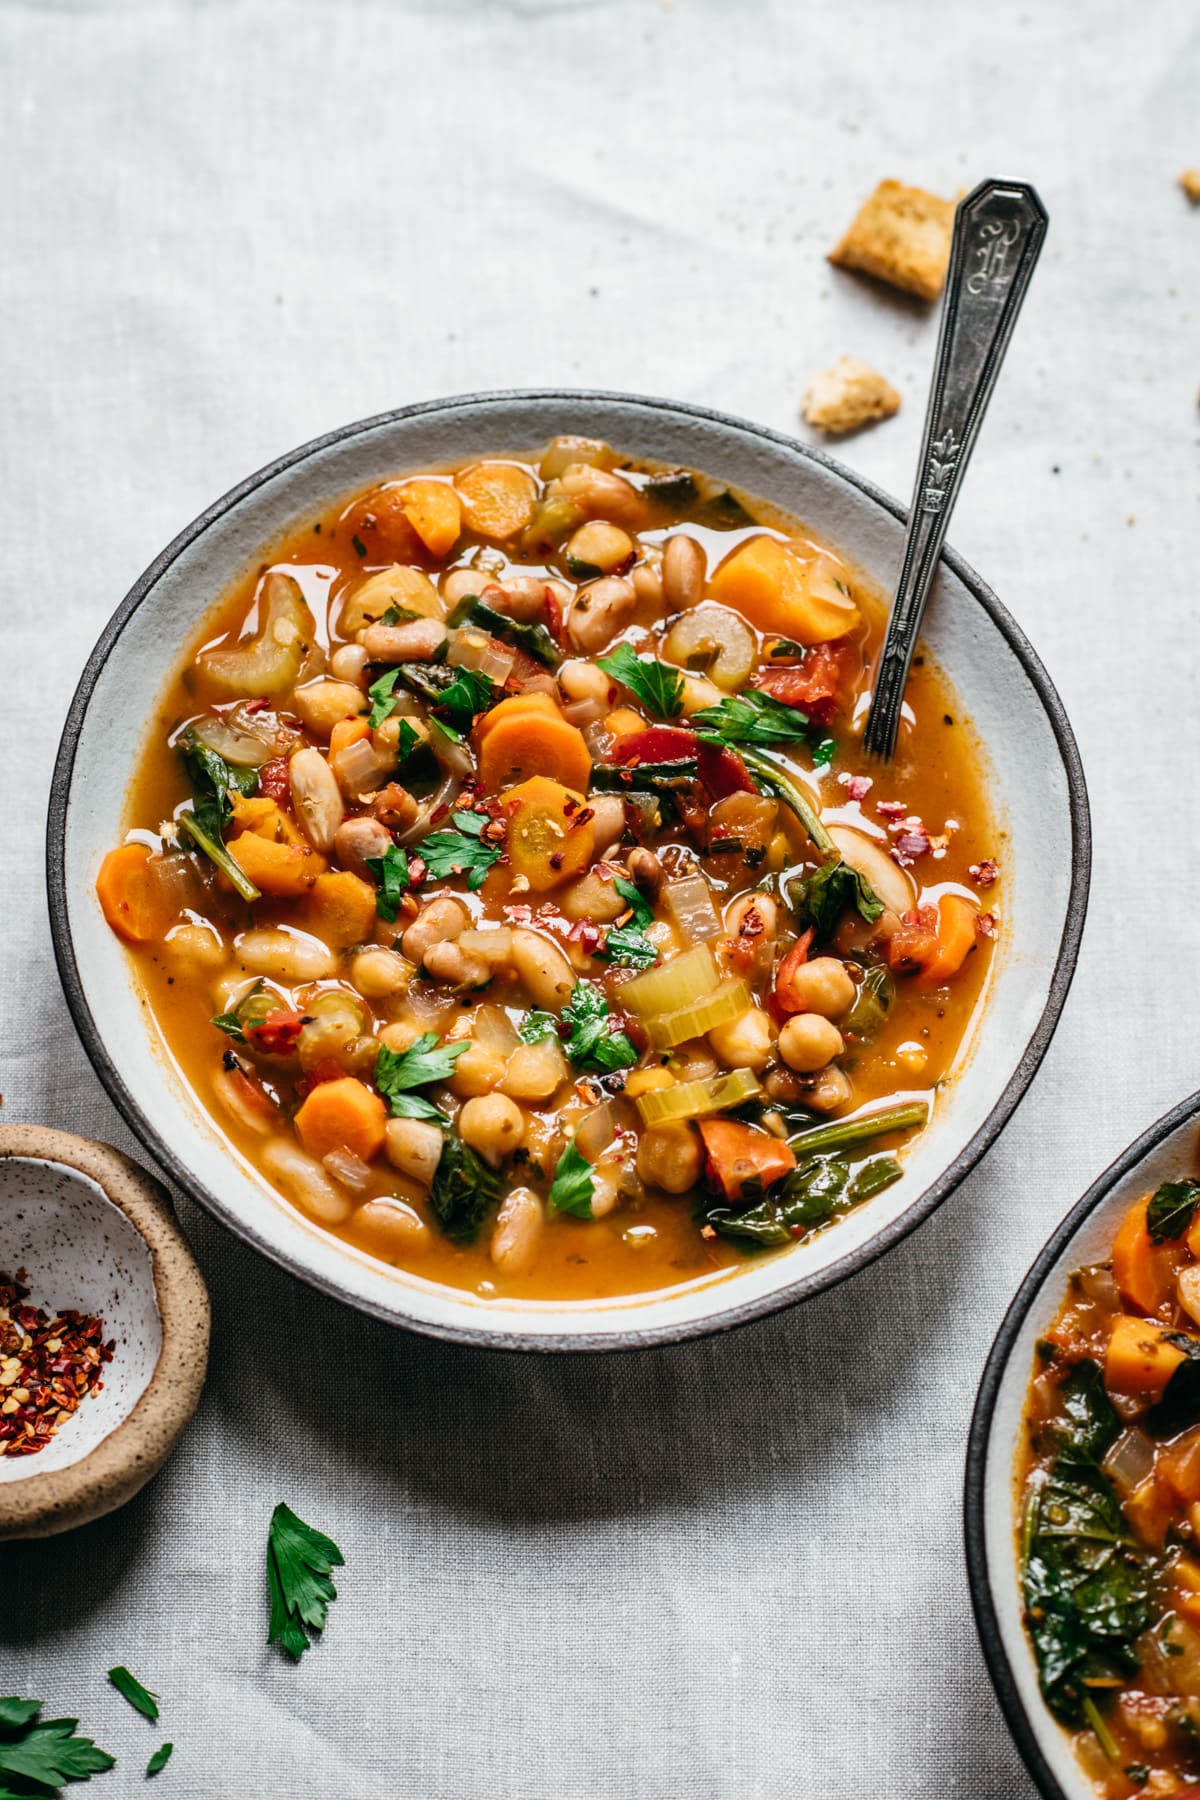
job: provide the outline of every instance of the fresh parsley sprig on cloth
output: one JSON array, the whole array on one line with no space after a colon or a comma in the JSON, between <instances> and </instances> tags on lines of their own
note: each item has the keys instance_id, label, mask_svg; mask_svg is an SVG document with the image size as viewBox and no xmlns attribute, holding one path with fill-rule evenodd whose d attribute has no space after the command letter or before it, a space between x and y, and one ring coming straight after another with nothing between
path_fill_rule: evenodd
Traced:
<instances>
[{"instance_id":1,"label":"fresh parsley sprig on cloth","mask_svg":"<svg viewBox=\"0 0 1200 1800\"><path fill-rule=\"evenodd\" d=\"M279 1643L288 1656L297 1662L310 1646L313 1635L324 1630L329 1604L338 1596L330 1576L332 1568L345 1564L341 1551L331 1539L305 1523L282 1502L274 1508L268 1532L267 1569L271 1607L268 1643Z\"/></svg>"}]
</instances>

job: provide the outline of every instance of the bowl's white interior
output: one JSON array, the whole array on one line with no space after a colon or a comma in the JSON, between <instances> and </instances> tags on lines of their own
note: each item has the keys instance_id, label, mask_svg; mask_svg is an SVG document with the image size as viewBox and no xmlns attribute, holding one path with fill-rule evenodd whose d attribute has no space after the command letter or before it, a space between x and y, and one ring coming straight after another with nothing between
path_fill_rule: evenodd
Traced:
<instances>
[{"instance_id":1,"label":"bowl's white interior","mask_svg":"<svg viewBox=\"0 0 1200 1800\"><path fill-rule=\"evenodd\" d=\"M45 1448L33 1455L0 1458L0 1482L15 1481L68 1467L80 1461L129 1416L151 1380L162 1349L162 1328L149 1249L130 1221L91 1177L59 1163L11 1156L0 1159L0 1269L9 1274L24 1267L30 1295L24 1303L51 1312L72 1309L102 1318L105 1341L115 1340L113 1359L102 1371L103 1389L87 1397Z\"/></svg>"},{"instance_id":2,"label":"bowl's white interior","mask_svg":"<svg viewBox=\"0 0 1200 1800\"><path fill-rule=\"evenodd\" d=\"M1094 1800L1095 1789L1074 1758L1069 1735L1044 1705L1038 1689L1036 1661L1023 1625L1017 1542L1019 1499L1015 1474L1025 1396L1034 1367L1036 1340L1048 1330L1063 1300L1069 1273L1084 1265L1109 1260L1113 1235L1126 1210L1138 1197L1166 1180L1194 1173L1196 1120L1189 1117L1114 1185L1073 1234L1051 1268L1023 1320L1009 1352L997 1392L983 1472L984 1534L989 1585L1003 1642L1018 1694L1042 1755L1069 1800Z\"/></svg>"},{"instance_id":3,"label":"bowl's white interior","mask_svg":"<svg viewBox=\"0 0 1200 1800\"><path fill-rule=\"evenodd\" d=\"M901 523L838 471L752 429L646 401L544 396L478 398L381 422L310 452L215 517L157 576L102 667L80 728L65 826L67 921L90 1019L133 1104L156 1136L147 1145L173 1175L207 1194L206 1203L271 1256L377 1314L442 1332L582 1344L633 1333L684 1334L709 1319L766 1304L775 1293L810 1291L916 1205L982 1128L1020 1063L1046 1006L1069 905L1072 834L1067 775L1048 713L1002 630L961 581L943 565L928 617L926 638L990 751L996 813L1009 834L1002 848L1004 917L981 1054L971 1057L940 1106L937 1120L908 1157L904 1178L828 1232L782 1257L752 1262L735 1275L664 1295L567 1307L478 1299L380 1266L315 1230L233 1158L150 1037L122 949L100 915L93 884L100 858L121 835L124 795L150 717L181 647L203 612L282 530L382 475L486 454L526 450L565 430L606 438L627 453L696 467L789 511L837 548L887 592L900 566Z\"/></svg>"}]
</instances>

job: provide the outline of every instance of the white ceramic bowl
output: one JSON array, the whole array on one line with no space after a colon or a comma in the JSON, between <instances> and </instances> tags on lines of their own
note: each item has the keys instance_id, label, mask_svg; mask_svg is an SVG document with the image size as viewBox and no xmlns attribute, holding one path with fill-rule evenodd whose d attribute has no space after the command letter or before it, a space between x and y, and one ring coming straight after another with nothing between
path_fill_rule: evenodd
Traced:
<instances>
[{"instance_id":1,"label":"white ceramic bowl","mask_svg":"<svg viewBox=\"0 0 1200 1800\"><path fill-rule=\"evenodd\" d=\"M1035 1343L1050 1326L1065 1296L1067 1279L1078 1266L1109 1260L1115 1230L1133 1201L1162 1182L1194 1173L1200 1094L1194 1094L1153 1125L1101 1175L1058 1228L1027 1275L1004 1320L987 1360L973 1417L966 1464L965 1523L968 1569L977 1627L996 1692L1027 1767L1046 1800L1095 1800L1095 1787L1078 1765L1068 1735L1040 1698L1035 1658L1024 1627L1017 1545L1018 1501L1015 1474L1025 1396L1035 1363Z\"/></svg>"},{"instance_id":2,"label":"white ceramic bowl","mask_svg":"<svg viewBox=\"0 0 1200 1800\"><path fill-rule=\"evenodd\" d=\"M979 1056L967 1056L928 1130L907 1158L904 1178L809 1244L671 1293L568 1306L483 1300L380 1265L311 1227L230 1153L150 1035L122 948L101 917L92 886L100 858L121 837L124 794L160 694L201 609L227 589L283 531L382 476L486 454L527 451L568 430L606 439L628 454L701 469L806 521L886 593L900 563L904 513L900 505L831 459L760 426L661 400L591 393L517 392L465 397L401 409L317 439L253 476L186 529L145 572L118 609L89 660L68 715L52 788L48 837L48 876L52 927L63 985L84 1044L116 1104L170 1177L255 1248L324 1290L380 1317L443 1337L510 1348L609 1349L680 1339L749 1320L835 1283L895 1243L950 1192L1002 1129L1047 1047L1069 986L1085 913L1090 849L1086 792L1076 747L1059 699L1032 649L989 589L953 552L945 552L925 634L991 753L992 796L1004 830L1004 916Z\"/></svg>"}]
</instances>

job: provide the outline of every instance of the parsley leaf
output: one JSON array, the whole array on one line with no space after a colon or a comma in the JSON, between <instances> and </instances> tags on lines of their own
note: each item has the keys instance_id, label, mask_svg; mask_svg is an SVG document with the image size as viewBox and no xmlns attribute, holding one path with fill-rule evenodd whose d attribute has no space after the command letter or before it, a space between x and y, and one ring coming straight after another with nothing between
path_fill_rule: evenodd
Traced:
<instances>
[{"instance_id":1,"label":"parsley leaf","mask_svg":"<svg viewBox=\"0 0 1200 1800\"><path fill-rule=\"evenodd\" d=\"M483 815L459 808L450 816L453 828L434 833L422 842L421 849L429 874L435 881L465 874L469 890L475 891L481 886L488 872L500 858L501 852L498 847L481 841L481 834L488 821Z\"/></svg>"},{"instance_id":2,"label":"parsley leaf","mask_svg":"<svg viewBox=\"0 0 1200 1800\"><path fill-rule=\"evenodd\" d=\"M607 656L598 659L598 666L631 692L651 712L663 719L675 718L682 712L684 685L681 672L654 659L638 657L629 644L621 643Z\"/></svg>"},{"instance_id":3,"label":"parsley leaf","mask_svg":"<svg viewBox=\"0 0 1200 1800\"><path fill-rule=\"evenodd\" d=\"M700 729L704 741L722 744L749 743L767 744L806 739L809 729L808 715L800 709L783 703L767 693L749 689L735 696L725 696L715 705L701 709L693 715L691 722Z\"/></svg>"},{"instance_id":4,"label":"parsley leaf","mask_svg":"<svg viewBox=\"0 0 1200 1800\"><path fill-rule=\"evenodd\" d=\"M529 1044L549 1038L558 1038L558 1022L554 1015L541 1010L531 1010L519 1029L519 1035L522 1042Z\"/></svg>"},{"instance_id":5,"label":"parsley leaf","mask_svg":"<svg viewBox=\"0 0 1200 1800\"><path fill-rule=\"evenodd\" d=\"M394 667L386 672L370 685L368 692L372 705L367 724L371 730L378 728L393 711L398 703L394 690L399 674L399 669Z\"/></svg>"},{"instance_id":6,"label":"parsley leaf","mask_svg":"<svg viewBox=\"0 0 1200 1800\"><path fill-rule=\"evenodd\" d=\"M614 879L614 886L617 892L631 909L633 914L632 925L642 931L655 920L653 909L636 885L624 876L616 875Z\"/></svg>"},{"instance_id":7,"label":"parsley leaf","mask_svg":"<svg viewBox=\"0 0 1200 1800\"><path fill-rule=\"evenodd\" d=\"M599 986L586 981L578 981L562 1014L563 1022L571 1028L571 1035L564 1047L569 1060L580 1070L605 1073L632 1066L637 1060L638 1053L626 1033L612 1031L608 1001Z\"/></svg>"},{"instance_id":8,"label":"parsley leaf","mask_svg":"<svg viewBox=\"0 0 1200 1800\"><path fill-rule=\"evenodd\" d=\"M328 1604L338 1596L329 1575L333 1567L345 1564L342 1554L334 1541L305 1523L282 1502L275 1507L268 1532L267 1567L271 1606L268 1643L279 1642L287 1654L296 1662L310 1646L310 1634L321 1631L326 1623Z\"/></svg>"},{"instance_id":9,"label":"parsley leaf","mask_svg":"<svg viewBox=\"0 0 1200 1800\"><path fill-rule=\"evenodd\" d=\"M467 668L459 668L453 681L441 693L436 710L448 718L450 728L461 735L470 731L476 715L486 711L495 701L495 684L491 677L481 671Z\"/></svg>"},{"instance_id":10,"label":"parsley leaf","mask_svg":"<svg viewBox=\"0 0 1200 1800\"><path fill-rule=\"evenodd\" d=\"M90 1738L75 1735L77 1719L59 1719L35 1722L42 1702L22 1701L14 1697L0 1701L0 1729L22 1733L17 1737L0 1739L0 1774L22 1777L25 1781L56 1789L67 1783L88 1780L92 1774L102 1772L114 1766L115 1758L97 1747Z\"/></svg>"},{"instance_id":11,"label":"parsley leaf","mask_svg":"<svg viewBox=\"0 0 1200 1800\"><path fill-rule=\"evenodd\" d=\"M1190 1225L1200 1201L1200 1186L1190 1180L1163 1183L1154 1194L1147 1207L1146 1222L1151 1239L1157 1244L1180 1238Z\"/></svg>"},{"instance_id":12,"label":"parsley leaf","mask_svg":"<svg viewBox=\"0 0 1200 1800\"><path fill-rule=\"evenodd\" d=\"M135 1709L151 1721L158 1720L159 1712L156 1696L148 1690L123 1666L118 1665L108 1671L108 1679Z\"/></svg>"},{"instance_id":13,"label":"parsley leaf","mask_svg":"<svg viewBox=\"0 0 1200 1800\"><path fill-rule=\"evenodd\" d=\"M443 1045L432 1031L422 1034L405 1052L398 1052L385 1045L380 1046L374 1072L374 1082L379 1091L388 1102L394 1116L439 1120L443 1117L431 1103L412 1093L414 1089L450 1079L457 1059L470 1047L468 1038Z\"/></svg>"},{"instance_id":14,"label":"parsley leaf","mask_svg":"<svg viewBox=\"0 0 1200 1800\"><path fill-rule=\"evenodd\" d=\"M260 977L242 997L235 1008L215 1016L211 1020L212 1025L238 1043L246 1044L245 1030L246 1024L253 1021L259 1014L260 1009L252 1009L250 1003L258 1000L264 989L264 981Z\"/></svg>"},{"instance_id":15,"label":"parsley leaf","mask_svg":"<svg viewBox=\"0 0 1200 1800\"><path fill-rule=\"evenodd\" d=\"M173 1743L167 1741L151 1756L146 1769L147 1777L155 1776L165 1767L173 1752Z\"/></svg>"},{"instance_id":16,"label":"parsley leaf","mask_svg":"<svg viewBox=\"0 0 1200 1800\"><path fill-rule=\"evenodd\" d=\"M430 1191L430 1206L444 1234L453 1242L469 1242L476 1236L486 1212L500 1200L502 1180L499 1170L494 1170L453 1132L448 1132Z\"/></svg>"},{"instance_id":17,"label":"parsley leaf","mask_svg":"<svg viewBox=\"0 0 1200 1800\"><path fill-rule=\"evenodd\" d=\"M612 927L607 930L604 943L597 954L601 960L623 966L645 969L657 962L659 955L658 949L636 926L628 925L622 927Z\"/></svg>"},{"instance_id":18,"label":"parsley leaf","mask_svg":"<svg viewBox=\"0 0 1200 1800\"><path fill-rule=\"evenodd\" d=\"M390 923L396 920L402 896L411 883L408 862L405 851L392 843L381 857L364 859L367 868L377 882L376 903L377 915Z\"/></svg>"},{"instance_id":19,"label":"parsley leaf","mask_svg":"<svg viewBox=\"0 0 1200 1800\"><path fill-rule=\"evenodd\" d=\"M592 1204L593 1182L592 1170L572 1139L557 1162L549 1197L552 1206L575 1217L590 1219L593 1215Z\"/></svg>"}]
</instances>

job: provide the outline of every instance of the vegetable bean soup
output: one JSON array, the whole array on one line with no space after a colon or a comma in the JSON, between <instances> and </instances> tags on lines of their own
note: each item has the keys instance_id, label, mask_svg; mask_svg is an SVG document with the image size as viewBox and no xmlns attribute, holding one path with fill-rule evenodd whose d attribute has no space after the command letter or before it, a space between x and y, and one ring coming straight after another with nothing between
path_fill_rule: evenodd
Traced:
<instances>
[{"instance_id":1,"label":"vegetable bean soup","mask_svg":"<svg viewBox=\"0 0 1200 1800\"><path fill-rule=\"evenodd\" d=\"M306 1217L386 1262L476 1294L564 1302L631 1294L707 1277L820 1230L894 1180L961 1048L987 978L1002 862L972 732L938 670L918 657L898 757L885 770L865 764L858 743L881 612L830 549L698 473L631 464L604 443L563 436L538 457L393 478L301 526L214 608L178 671L130 793L127 841L109 852L96 883L105 917L131 948L148 1006L170 1056L236 1152Z\"/></svg>"},{"instance_id":2,"label":"vegetable bean soup","mask_svg":"<svg viewBox=\"0 0 1200 1800\"><path fill-rule=\"evenodd\" d=\"M1074 1738L1076 1752L1099 1793L1110 1800L1141 1794L1200 1800L1200 1182L1180 1178L1137 1200L1113 1238L1108 1260L1077 1270L1053 1327L1037 1346L1038 1365L1027 1399L1023 1452L1021 1557L1027 1627L1037 1659L1043 1696Z\"/></svg>"}]
</instances>

